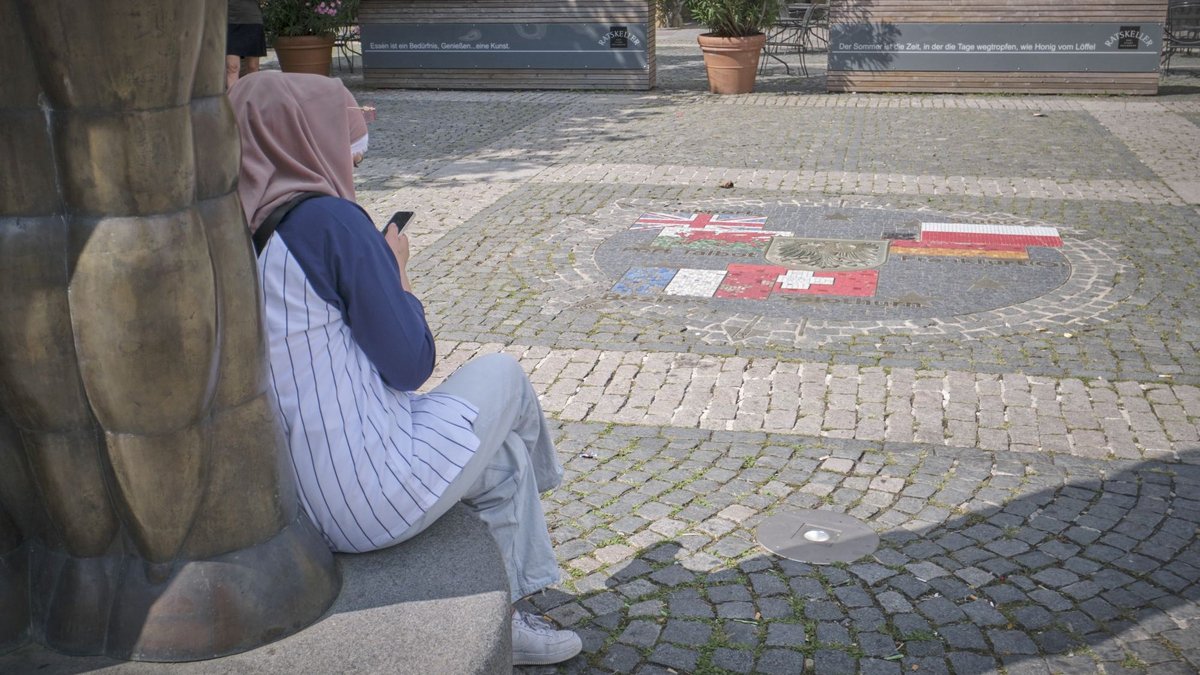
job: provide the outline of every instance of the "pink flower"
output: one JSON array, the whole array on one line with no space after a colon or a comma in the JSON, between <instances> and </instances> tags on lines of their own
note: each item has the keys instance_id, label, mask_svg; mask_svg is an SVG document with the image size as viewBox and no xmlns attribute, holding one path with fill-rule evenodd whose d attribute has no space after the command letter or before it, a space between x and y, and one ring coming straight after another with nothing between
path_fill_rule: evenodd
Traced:
<instances>
[{"instance_id":1,"label":"pink flower","mask_svg":"<svg viewBox=\"0 0 1200 675\"><path fill-rule=\"evenodd\" d=\"M336 16L340 8L341 0L330 0L326 2L321 2L313 8L316 13L323 15L332 17Z\"/></svg>"}]
</instances>

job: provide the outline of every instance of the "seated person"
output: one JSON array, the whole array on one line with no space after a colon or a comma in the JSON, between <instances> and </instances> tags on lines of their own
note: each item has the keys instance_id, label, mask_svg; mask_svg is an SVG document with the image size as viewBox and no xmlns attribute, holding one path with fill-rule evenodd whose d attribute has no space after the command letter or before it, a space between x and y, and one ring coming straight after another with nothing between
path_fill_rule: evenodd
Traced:
<instances>
[{"instance_id":1,"label":"seated person","mask_svg":"<svg viewBox=\"0 0 1200 675\"><path fill-rule=\"evenodd\" d=\"M382 235L354 198L351 127L358 128L362 114L338 78L266 71L240 78L228 92L240 131L242 154L238 191L249 227L256 230L276 208L307 192L321 193L294 206L280 222L258 257L269 352L270 381L284 426L302 505L335 552L365 552L388 547L415 536L461 500L486 523L502 551L513 601L556 583L560 576L538 494L560 484L562 473L537 395L519 364L508 355L486 355L468 363L427 394L413 393L431 376L435 361L434 339L408 278L409 239L391 227ZM522 612L513 612L512 627L514 664L551 664L573 658L581 649L580 637Z\"/></svg>"}]
</instances>

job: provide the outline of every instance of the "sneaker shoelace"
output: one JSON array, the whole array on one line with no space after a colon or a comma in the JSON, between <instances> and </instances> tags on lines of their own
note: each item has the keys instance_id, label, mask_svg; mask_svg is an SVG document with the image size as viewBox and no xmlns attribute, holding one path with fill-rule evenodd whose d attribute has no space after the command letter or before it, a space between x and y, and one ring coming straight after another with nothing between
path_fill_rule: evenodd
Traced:
<instances>
[{"instance_id":1,"label":"sneaker shoelace","mask_svg":"<svg viewBox=\"0 0 1200 675\"><path fill-rule=\"evenodd\" d=\"M516 612L517 620L534 632L543 635L552 635L558 631L550 624L539 616L521 611Z\"/></svg>"}]
</instances>

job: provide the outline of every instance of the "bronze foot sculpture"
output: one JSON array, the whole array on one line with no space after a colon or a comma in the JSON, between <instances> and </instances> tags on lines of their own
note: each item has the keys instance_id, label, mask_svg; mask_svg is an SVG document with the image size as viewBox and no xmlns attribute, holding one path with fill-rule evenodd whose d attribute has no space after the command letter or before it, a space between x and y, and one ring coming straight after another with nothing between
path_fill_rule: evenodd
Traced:
<instances>
[{"instance_id":1,"label":"bronze foot sculpture","mask_svg":"<svg viewBox=\"0 0 1200 675\"><path fill-rule=\"evenodd\" d=\"M0 653L32 639L64 653L159 661L202 659L242 651L294 632L318 618L337 595L340 582L331 553L298 506L282 434L266 387L264 345L252 250L235 189L238 167L237 130L224 94L225 0L70 1L66 0L0 0L0 63L4 69L0 114L0 603Z\"/></svg>"}]
</instances>

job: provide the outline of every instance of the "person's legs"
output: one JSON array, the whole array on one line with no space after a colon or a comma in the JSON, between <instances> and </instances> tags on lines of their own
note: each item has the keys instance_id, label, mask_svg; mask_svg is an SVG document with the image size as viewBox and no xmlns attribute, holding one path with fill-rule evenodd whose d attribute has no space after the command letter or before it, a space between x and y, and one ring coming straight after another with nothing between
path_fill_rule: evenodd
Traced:
<instances>
[{"instance_id":1,"label":"person's legs","mask_svg":"<svg viewBox=\"0 0 1200 675\"><path fill-rule=\"evenodd\" d=\"M241 67L241 57L234 55L226 55L225 59L226 65L226 75L227 89L233 85L238 79Z\"/></svg>"},{"instance_id":2,"label":"person's legs","mask_svg":"<svg viewBox=\"0 0 1200 675\"><path fill-rule=\"evenodd\" d=\"M475 457L456 481L464 483L461 499L488 525L500 548L506 564L514 600L539 590L557 581L559 573L540 501L540 493L558 486L562 476L549 431L535 391L518 363L508 355L493 354L484 356L467 363L433 391L461 396L479 409L473 428L481 443Z\"/></svg>"},{"instance_id":3,"label":"person's legs","mask_svg":"<svg viewBox=\"0 0 1200 675\"><path fill-rule=\"evenodd\" d=\"M251 73L258 72L260 68L260 57L256 56L246 56L241 59L240 77Z\"/></svg>"},{"instance_id":4,"label":"person's legs","mask_svg":"<svg viewBox=\"0 0 1200 675\"><path fill-rule=\"evenodd\" d=\"M473 457L432 506L425 511L394 543L399 543L417 535L443 515L456 503L463 501L488 525L502 552L514 601L558 581L559 573L540 502L539 494L560 484L562 473L537 396L519 364L507 355L493 354L474 359L452 374L432 392L456 395L472 403L479 410L472 429L481 442Z\"/></svg>"},{"instance_id":5,"label":"person's legs","mask_svg":"<svg viewBox=\"0 0 1200 675\"><path fill-rule=\"evenodd\" d=\"M506 355L494 354L475 359L458 370L432 391L459 396L471 402L479 411L472 428L481 441L478 451L434 508L410 529L419 531L438 517L459 498L487 524L501 551L509 579L511 597L516 600L558 581L559 571L539 498L540 493L557 486L563 478L546 421L534 390L518 362ZM514 665L547 665L561 662L576 656L583 647L580 638L573 631L557 630L540 619L522 612L513 612L512 631ZM445 506L449 494L457 495Z\"/></svg>"}]
</instances>

